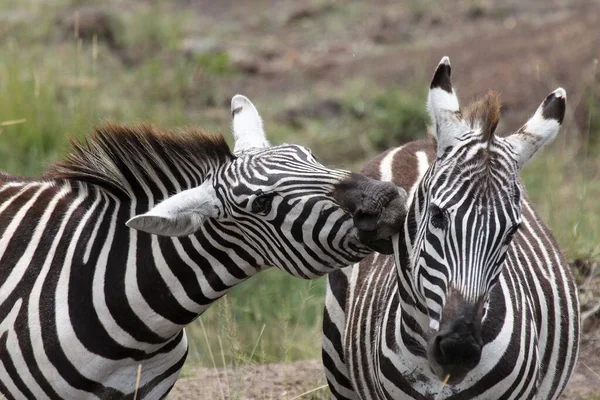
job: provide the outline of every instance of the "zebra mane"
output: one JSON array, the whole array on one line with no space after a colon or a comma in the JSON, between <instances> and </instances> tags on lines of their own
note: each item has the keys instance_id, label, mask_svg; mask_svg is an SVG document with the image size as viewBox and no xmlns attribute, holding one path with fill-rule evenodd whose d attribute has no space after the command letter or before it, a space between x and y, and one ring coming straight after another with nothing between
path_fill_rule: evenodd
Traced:
<instances>
[{"instance_id":1,"label":"zebra mane","mask_svg":"<svg viewBox=\"0 0 600 400\"><path fill-rule=\"evenodd\" d=\"M58 179L77 180L97 185L131 197L145 193L144 188L156 193L159 187L163 187L170 192L174 192L178 185L184 186L199 185L210 170L234 158L223 136L219 135L210 135L198 129L191 128L179 131L162 130L150 125L123 125L110 123L101 127L95 128L93 134L84 141L71 140L71 152L62 160L52 165L44 175L44 179Z\"/></svg>"},{"instance_id":2,"label":"zebra mane","mask_svg":"<svg viewBox=\"0 0 600 400\"><path fill-rule=\"evenodd\" d=\"M487 142L488 146L493 142L494 134L496 128L499 122L501 105L499 95L497 92L490 90L486 95L474 101L463 111L458 114L470 127L479 129L482 139ZM434 129L431 125L427 125L427 138L432 141L434 147L437 147L437 140L433 130Z\"/></svg>"},{"instance_id":3,"label":"zebra mane","mask_svg":"<svg viewBox=\"0 0 600 400\"><path fill-rule=\"evenodd\" d=\"M499 95L497 92L490 90L485 96L471 103L463 113L465 120L469 123L471 127L479 127L483 140L487 141L488 145L493 141L494 136L494 132L499 122L500 116L500 102Z\"/></svg>"}]
</instances>

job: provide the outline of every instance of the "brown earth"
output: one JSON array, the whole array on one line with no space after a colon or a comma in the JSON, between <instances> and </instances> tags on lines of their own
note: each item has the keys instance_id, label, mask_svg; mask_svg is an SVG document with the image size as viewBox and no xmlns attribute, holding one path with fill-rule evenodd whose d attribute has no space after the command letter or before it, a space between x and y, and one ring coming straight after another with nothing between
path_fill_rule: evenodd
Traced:
<instances>
[{"instance_id":1,"label":"brown earth","mask_svg":"<svg viewBox=\"0 0 600 400\"><path fill-rule=\"evenodd\" d=\"M494 2L490 0L408 1L377 0L370 2L343 0L309 0L305 1L279 0L199 0L178 2L162 7L160 13L181 12L193 17L193 24L181 46L185 55L198 51L202 54L227 53L233 68L240 72L223 82L223 93L248 93L254 100L287 98L297 96L313 104L328 98L335 98L348 83L355 79L367 81L378 87L408 87L415 82L427 81L438 61L446 54L452 59L455 86L464 102L491 89L501 91L503 104L503 124L511 129L522 123L547 94L560 85L569 93L569 111L580 129L585 130L586 118L576 111L586 88L590 87L600 47L600 0L509 0ZM144 1L109 0L114 9L129 10L157 6ZM141 49L118 49L124 58L134 62ZM112 30L102 28L104 42L112 43ZM94 28L102 14L87 19ZM72 31L67 22L65 31Z\"/></svg>"},{"instance_id":2,"label":"brown earth","mask_svg":"<svg viewBox=\"0 0 600 400\"><path fill-rule=\"evenodd\" d=\"M290 399L320 387L326 384L320 360L311 360L287 363L260 365L247 365L234 369L221 369L199 368L193 372L196 377L179 379L169 396L169 400L200 399L241 399L245 400ZM314 392L312 397L307 395L301 399L326 399L326 392L324 388Z\"/></svg>"},{"instance_id":3,"label":"brown earth","mask_svg":"<svg viewBox=\"0 0 600 400\"><path fill-rule=\"evenodd\" d=\"M196 377L179 379L169 397L170 400L199 399L237 399L250 400L283 399L327 399L326 383L320 361L316 360L311 360L284 364L250 365L233 370L200 368L193 372ZM572 377L566 390L560 398L566 400L588 399L593 396L600 394L600 342L596 341L584 343L576 372Z\"/></svg>"},{"instance_id":4,"label":"brown earth","mask_svg":"<svg viewBox=\"0 0 600 400\"><path fill-rule=\"evenodd\" d=\"M207 7L220 20L238 23L243 36L226 44L234 63L238 62L249 72L230 81L231 88L257 97L279 95L305 91L309 85L318 97L334 96L344 84L353 79L368 79L381 86L405 87L416 81L427 80L440 58L447 54L451 57L455 85L463 101L493 89L502 93L504 124L512 128L522 123L548 93L558 86L566 87L570 101L570 112L574 112L591 80L600 48L600 0L565 1L561 0L511 0L500 2L470 0L416 4L411 2L378 1L366 6L359 2L345 1L280 2L261 0L230 3L205 1L197 2L194 9L206 11ZM575 118L576 124L585 125L585 119ZM254 11L255 18L243 16Z\"/></svg>"}]
</instances>

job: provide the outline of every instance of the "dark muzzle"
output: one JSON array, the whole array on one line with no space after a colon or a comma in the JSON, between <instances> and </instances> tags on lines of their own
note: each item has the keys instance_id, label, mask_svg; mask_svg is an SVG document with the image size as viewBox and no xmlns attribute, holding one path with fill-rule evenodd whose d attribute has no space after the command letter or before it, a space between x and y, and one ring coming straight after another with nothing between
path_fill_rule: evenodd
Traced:
<instances>
[{"instance_id":1,"label":"dark muzzle","mask_svg":"<svg viewBox=\"0 0 600 400\"><path fill-rule=\"evenodd\" d=\"M473 327L473 323L462 321L455 321L449 329L444 328L439 334L434 337L430 345L430 360L439 368L433 368L437 375L442 379L449 375L450 379L449 382L456 382L461 381L467 373L477 366L481 357L482 344L480 331Z\"/></svg>"},{"instance_id":2,"label":"dark muzzle","mask_svg":"<svg viewBox=\"0 0 600 400\"><path fill-rule=\"evenodd\" d=\"M471 305L463 302L454 306L450 298L450 307L446 306L443 312L442 322L439 331L429 340L428 357L431 369L442 381L449 375L448 384L456 384L461 382L468 373L479 364L483 345L481 331L481 302Z\"/></svg>"},{"instance_id":3,"label":"dark muzzle","mask_svg":"<svg viewBox=\"0 0 600 400\"><path fill-rule=\"evenodd\" d=\"M406 191L390 182L383 182L372 179L359 174L353 173L349 178L337 185L333 193L333 197L352 214L355 226L358 232L358 238L363 244L376 251L386 254L393 253L391 237L402 229L406 215Z\"/></svg>"}]
</instances>

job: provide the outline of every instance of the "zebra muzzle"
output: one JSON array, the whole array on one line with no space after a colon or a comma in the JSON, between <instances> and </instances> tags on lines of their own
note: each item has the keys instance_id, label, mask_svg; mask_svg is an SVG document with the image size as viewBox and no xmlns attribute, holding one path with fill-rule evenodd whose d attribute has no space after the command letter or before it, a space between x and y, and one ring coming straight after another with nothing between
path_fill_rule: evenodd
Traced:
<instances>
[{"instance_id":1,"label":"zebra muzzle","mask_svg":"<svg viewBox=\"0 0 600 400\"><path fill-rule=\"evenodd\" d=\"M406 203L407 195L405 191L390 182L381 182L353 172L349 178L338 184L332 194L336 201L351 214L358 233L358 238L360 242L375 251L386 254L393 253L391 237L402 229L406 215Z\"/></svg>"},{"instance_id":2,"label":"zebra muzzle","mask_svg":"<svg viewBox=\"0 0 600 400\"><path fill-rule=\"evenodd\" d=\"M443 322L437 334L430 339L428 349L428 357L431 369L441 380L450 375L448 384L455 385L461 382L468 373L478 365L481 358L482 347L481 330L480 322L466 316L461 315L452 320Z\"/></svg>"}]
</instances>

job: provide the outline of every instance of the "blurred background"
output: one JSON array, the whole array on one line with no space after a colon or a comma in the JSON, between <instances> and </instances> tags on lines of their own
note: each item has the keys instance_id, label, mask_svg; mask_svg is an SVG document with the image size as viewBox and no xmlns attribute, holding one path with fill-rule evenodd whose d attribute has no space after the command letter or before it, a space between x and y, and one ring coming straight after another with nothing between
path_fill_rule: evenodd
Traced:
<instances>
[{"instance_id":1,"label":"blurred background","mask_svg":"<svg viewBox=\"0 0 600 400\"><path fill-rule=\"evenodd\" d=\"M587 355L598 349L600 281L600 166L600 1L574 0L349 1L337 0L277 1L271 0L171 1L129 0L0 0L0 169L19 175L36 175L68 151L67 137L85 137L93 126L108 121L152 123L164 127L197 125L212 133L223 132L230 144L229 101L236 92L250 97L262 115L271 143L293 142L309 146L324 164L356 170L380 151L426 135L425 98L431 74L442 55L451 57L455 86L463 105L492 89L500 92L503 105L499 132L509 133L523 124L549 92L562 85L568 93L567 117L557 140L523 170L522 177L537 208L573 264L581 288ZM318 361L287 364L300 360L319 360L325 279L310 282L297 280L277 271L267 271L243 284L220 301L189 328L190 354L183 376L205 376L218 387L214 398L247 396L249 375L257 385L280 373L286 376L281 387L263 383L271 395L253 398L279 398L317 388L302 398L325 398ZM583 387L600 388L600 361L592 356L581 368ZM173 396L184 398L187 389L179 384ZM275 363L282 367L257 369L256 365ZM217 372L203 368L221 367Z\"/></svg>"}]
</instances>

